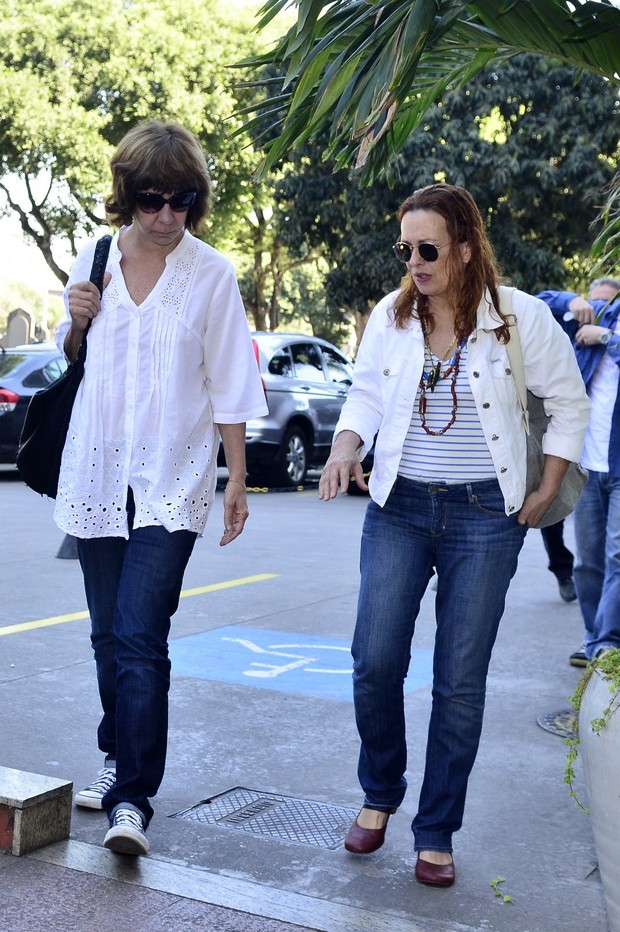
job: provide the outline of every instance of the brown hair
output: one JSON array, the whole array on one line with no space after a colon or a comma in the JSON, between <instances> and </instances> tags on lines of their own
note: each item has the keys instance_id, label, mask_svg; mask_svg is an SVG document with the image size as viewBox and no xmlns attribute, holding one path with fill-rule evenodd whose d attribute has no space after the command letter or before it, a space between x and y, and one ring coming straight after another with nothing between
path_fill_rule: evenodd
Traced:
<instances>
[{"instance_id":1,"label":"brown hair","mask_svg":"<svg viewBox=\"0 0 620 932\"><path fill-rule=\"evenodd\" d=\"M186 191L196 191L196 200L188 212L185 225L192 232L196 232L209 213L212 188L205 155L197 138L181 125L154 120L136 125L122 139L111 159L112 192L104 204L112 223L118 226L130 224L136 207L136 193L150 188L162 193L178 193Z\"/></svg>"},{"instance_id":2,"label":"brown hair","mask_svg":"<svg viewBox=\"0 0 620 932\"><path fill-rule=\"evenodd\" d=\"M493 305L503 323L497 335L505 343L509 337L507 321L500 311L498 293L499 271L492 247L487 237L480 212L471 195L463 188L447 184L433 184L417 190L401 204L397 212L399 223L408 212L419 210L435 212L445 219L451 246L447 261L449 280L449 297L455 309L455 331L459 339L466 339L475 328L477 311L485 289L489 290ZM432 332L433 322L429 307L428 297L420 293L409 271L402 280L400 292L395 303L395 325L402 329L413 316L419 318L426 332ZM470 253L467 263L455 245L468 243Z\"/></svg>"}]
</instances>

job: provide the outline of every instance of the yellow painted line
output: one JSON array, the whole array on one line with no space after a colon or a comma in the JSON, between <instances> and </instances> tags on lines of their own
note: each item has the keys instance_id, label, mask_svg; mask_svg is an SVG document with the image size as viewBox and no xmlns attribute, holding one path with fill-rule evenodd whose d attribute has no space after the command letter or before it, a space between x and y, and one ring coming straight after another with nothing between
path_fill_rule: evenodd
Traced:
<instances>
[{"instance_id":1,"label":"yellow painted line","mask_svg":"<svg viewBox=\"0 0 620 932\"><path fill-rule=\"evenodd\" d=\"M0 636L54 625L89 617L88 611L83 611L64 615L55 616L48 618L4 627L0 628Z\"/></svg>"},{"instance_id":2,"label":"yellow painted line","mask_svg":"<svg viewBox=\"0 0 620 932\"><path fill-rule=\"evenodd\" d=\"M0 636L51 626L90 617L88 611L83 611L12 625L0 628ZM279 574L257 574L257 575L221 582L182 591L181 598L199 595L206 593L227 589L275 578Z\"/></svg>"},{"instance_id":3,"label":"yellow painted line","mask_svg":"<svg viewBox=\"0 0 620 932\"><path fill-rule=\"evenodd\" d=\"M257 575L226 581L192 589L185 590L181 592L181 598L192 596L254 583L269 579L276 578L278 574L257 574Z\"/></svg>"}]
</instances>

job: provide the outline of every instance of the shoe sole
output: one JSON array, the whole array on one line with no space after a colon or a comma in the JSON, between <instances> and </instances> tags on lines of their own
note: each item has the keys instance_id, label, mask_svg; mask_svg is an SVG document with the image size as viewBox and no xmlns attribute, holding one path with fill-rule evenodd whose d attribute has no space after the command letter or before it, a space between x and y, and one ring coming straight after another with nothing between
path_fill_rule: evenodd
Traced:
<instances>
[{"instance_id":1,"label":"shoe sole","mask_svg":"<svg viewBox=\"0 0 620 932\"><path fill-rule=\"evenodd\" d=\"M102 811L102 797L89 797L78 794L74 798L75 806Z\"/></svg>"},{"instance_id":2,"label":"shoe sole","mask_svg":"<svg viewBox=\"0 0 620 932\"><path fill-rule=\"evenodd\" d=\"M569 658L569 664L575 667L587 667L589 662L587 659L583 659L579 658L575 659Z\"/></svg>"},{"instance_id":3,"label":"shoe sole","mask_svg":"<svg viewBox=\"0 0 620 932\"><path fill-rule=\"evenodd\" d=\"M103 847L115 853L136 856L148 854L149 846L146 838L127 834L124 830L119 830L112 827L105 838Z\"/></svg>"}]
</instances>

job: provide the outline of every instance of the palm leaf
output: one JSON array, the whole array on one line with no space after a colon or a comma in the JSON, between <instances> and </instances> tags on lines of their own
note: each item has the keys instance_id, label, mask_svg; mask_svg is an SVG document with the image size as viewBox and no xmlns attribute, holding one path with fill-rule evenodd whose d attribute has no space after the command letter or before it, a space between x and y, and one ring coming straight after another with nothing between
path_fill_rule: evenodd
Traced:
<instances>
[{"instance_id":1,"label":"palm leaf","mask_svg":"<svg viewBox=\"0 0 620 932\"><path fill-rule=\"evenodd\" d=\"M270 52L252 63L256 68L267 63L278 66L286 76L283 88L257 105L254 126L263 119L273 126L274 106L281 113L280 135L268 142L262 172L268 171L292 149L327 132L329 140L326 156L334 157L340 165L362 164L366 182L383 174L429 108L449 86L458 86L470 80L493 59L501 60L522 52L536 52L616 80L620 74L620 11L607 0L575 0L574 6L567 0L385 0L297 0L297 22ZM283 0L268 0L261 12L265 23L283 9Z\"/></svg>"},{"instance_id":2,"label":"palm leaf","mask_svg":"<svg viewBox=\"0 0 620 932\"><path fill-rule=\"evenodd\" d=\"M603 222L603 229L596 238L592 246L591 255L595 262L593 275L602 274L614 277L620 260L620 171L614 177L608 189L606 199L597 220Z\"/></svg>"}]
</instances>

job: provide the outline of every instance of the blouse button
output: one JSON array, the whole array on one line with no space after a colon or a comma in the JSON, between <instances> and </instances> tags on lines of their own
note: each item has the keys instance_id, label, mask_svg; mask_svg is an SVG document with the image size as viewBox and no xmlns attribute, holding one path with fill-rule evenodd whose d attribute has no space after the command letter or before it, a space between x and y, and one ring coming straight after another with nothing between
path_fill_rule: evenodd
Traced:
<instances>
[{"instance_id":1,"label":"blouse button","mask_svg":"<svg viewBox=\"0 0 620 932\"><path fill-rule=\"evenodd\" d=\"M388 376L390 375L390 369L387 369L387 368L383 370L383 375L387 377Z\"/></svg>"}]
</instances>

